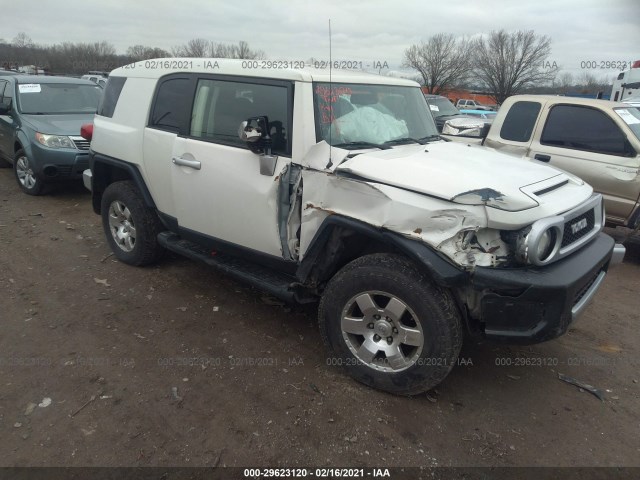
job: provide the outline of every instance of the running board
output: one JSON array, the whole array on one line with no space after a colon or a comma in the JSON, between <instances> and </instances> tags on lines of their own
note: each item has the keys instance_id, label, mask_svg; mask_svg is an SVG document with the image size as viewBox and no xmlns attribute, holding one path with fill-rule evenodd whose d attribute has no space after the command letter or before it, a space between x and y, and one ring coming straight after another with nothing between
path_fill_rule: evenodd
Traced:
<instances>
[{"instance_id":1,"label":"running board","mask_svg":"<svg viewBox=\"0 0 640 480\"><path fill-rule=\"evenodd\" d=\"M217 252L213 255L210 251L171 232L166 231L157 235L158 242L166 249L186 257L203 262L242 282L247 283L267 293L284 301L292 303L296 301L295 293L291 287L298 281L295 277L269 269L260 265L230 255Z\"/></svg>"}]
</instances>

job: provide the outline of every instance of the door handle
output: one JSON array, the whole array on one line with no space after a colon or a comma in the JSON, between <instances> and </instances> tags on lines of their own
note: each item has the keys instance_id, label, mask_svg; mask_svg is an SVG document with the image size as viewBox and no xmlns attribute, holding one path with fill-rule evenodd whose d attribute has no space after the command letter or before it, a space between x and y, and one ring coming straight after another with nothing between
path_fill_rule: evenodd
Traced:
<instances>
[{"instance_id":1,"label":"door handle","mask_svg":"<svg viewBox=\"0 0 640 480\"><path fill-rule=\"evenodd\" d=\"M185 159L181 157L172 157L172 162L177 165L183 166L199 170L201 169L201 162L196 160L193 160Z\"/></svg>"},{"instance_id":2,"label":"door handle","mask_svg":"<svg viewBox=\"0 0 640 480\"><path fill-rule=\"evenodd\" d=\"M550 155L537 154L533 157L537 160L544 162L549 162L551 158Z\"/></svg>"}]
</instances>

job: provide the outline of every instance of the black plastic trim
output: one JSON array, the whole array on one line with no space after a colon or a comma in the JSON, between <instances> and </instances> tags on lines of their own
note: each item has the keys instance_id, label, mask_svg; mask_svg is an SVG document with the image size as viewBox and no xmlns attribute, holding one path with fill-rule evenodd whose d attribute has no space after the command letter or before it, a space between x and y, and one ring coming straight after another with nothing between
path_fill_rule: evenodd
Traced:
<instances>
[{"instance_id":1,"label":"black plastic trim","mask_svg":"<svg viewBox=\"0 0 640 480\"><path fill-rule=\"evenodd\" d=\"M107 165L125 172L129 178L133 181L140 192L146 205L150 208L156 208L152 195L148 189L140 171L136 165L116 158L94 152L95 151L89 150L89 166L92 172L92 188L93 208L95 213L100 213L100 202L103 192L110 183L121 180L120 177L114 180L112 175L103 175L96 167L103 165Z\"/></svg>"},{"instance_id":2,"label":"black plastic trim","mask_svg":"<svg viewBox=\"0 0 640 480\"><path fill-rule=\"evenodd\" d=\"M472 278L472 287L481 294L482 311L480 320L484 325L484 335L489 340L514 344L527 344L538 343L555 338L565 333L573 320L572 309L582 291L602 271L607 272L615 241L606 234L601 233L584 247L558 262L546 266L506 269L482 267L477 267Z\"/></svg>"},{"instance_id":3,"label":"black plastic trim","mask_svg":"<svg viewBox=\"0 0 640 480\"><path fill-rule=\"evenodd\" d=\"M422 242L404 237L402 235L378 228L356 220L338 215L332 215L326 218L316 233L298 269L297 275L301 283L305 283L309 277L313 268L325 252L325 247L330 238L333 231L337 228L362 234L372 239L391 246L413 260L421 267L425 269L429 275L437 284L447 287L462 286L469 278L469 274L453 264L441 254L437 253L429 246Z\"/></svg>"},{"instance_id":4,"label":"black plastic trim","mask_svg":"<svg viewBox=\"0 0 640 480\"><path fill-rule=\"evenodd\" d=\"M217 251L247 260L248 261L285 273L292 275L296 272L298 264L297 262L290 261L249 248L179 226L178 221L174 218L165 214L161 214L160 219L169 219L168 226L177 227L177 231L170 227L170 229L185 239L208 249Z\"/></svg>"},{"instance_id":5,"label":"black plastic trim","mask_svg":"<svg viewBox=\"0 0 640 480\"><path fill-rule=\"evenodd\" d=\"M287 302L293 302L297 300L295 285L295 277L284 274L277 274L272 271L253 264L245 258L239 258L232 255L214 254L202 247L184 239L180 236L169 232L163 232L158 235L158 242L166 248L174 252L192 259L200 261L220 270L236 279L252 285Z\"/></svg>"}]
</instances>

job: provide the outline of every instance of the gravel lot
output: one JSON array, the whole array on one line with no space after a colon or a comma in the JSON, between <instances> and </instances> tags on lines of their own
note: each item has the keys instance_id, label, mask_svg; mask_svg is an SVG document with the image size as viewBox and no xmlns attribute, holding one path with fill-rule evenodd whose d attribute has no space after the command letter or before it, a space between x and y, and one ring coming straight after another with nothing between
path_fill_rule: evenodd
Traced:
<instances>
[{"instance_id":1,"label":"gravel lot","mask_svg":"<svg viewBox=\"0 0 640 480\"><path fill-rule=\"evenodd\" d=\"M357 384L327 361L317 328L314 307L287 307L206 267L173 255L151 268L132 268L114 260L105 242L99 218L90 208L90 196L81 186L56 188L46 197L30 197L19 192L10 169L2 169L0 173L0 457L1 466L334 466L640 466L640 328L640 242L630 243L625 263L612 269L593 304L565 337L533 347L464 345L459 365L437 390L414 398L394 397ZM559 372L591 385L604 392L604 400L558 379Z\"/></svg>"}]
</instances>

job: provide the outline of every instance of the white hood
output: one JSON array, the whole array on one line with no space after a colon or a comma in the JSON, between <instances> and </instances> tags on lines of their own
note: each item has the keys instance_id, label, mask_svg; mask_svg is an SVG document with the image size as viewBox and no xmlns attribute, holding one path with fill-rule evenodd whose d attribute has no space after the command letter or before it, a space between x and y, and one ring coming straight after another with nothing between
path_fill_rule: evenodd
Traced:
<instances>
[{"instance_id":1,"label":"white hood","mask_svg":"<svg viewBox=\"0 0 640 480\"><path fill-rule=\"evenodd\" d=\"M345 161L337 167L336 172L349 173L369 181L386 184L467 205L485 205L509 211L519 211L538 206L536 200L523 192L520 188L555 177L566 178L562 172L544 165L539 165L494 151L479 147L450 142L438 142L425 145L406 146L385 150L363 153Z\"/></svg>"}]
</instances>

